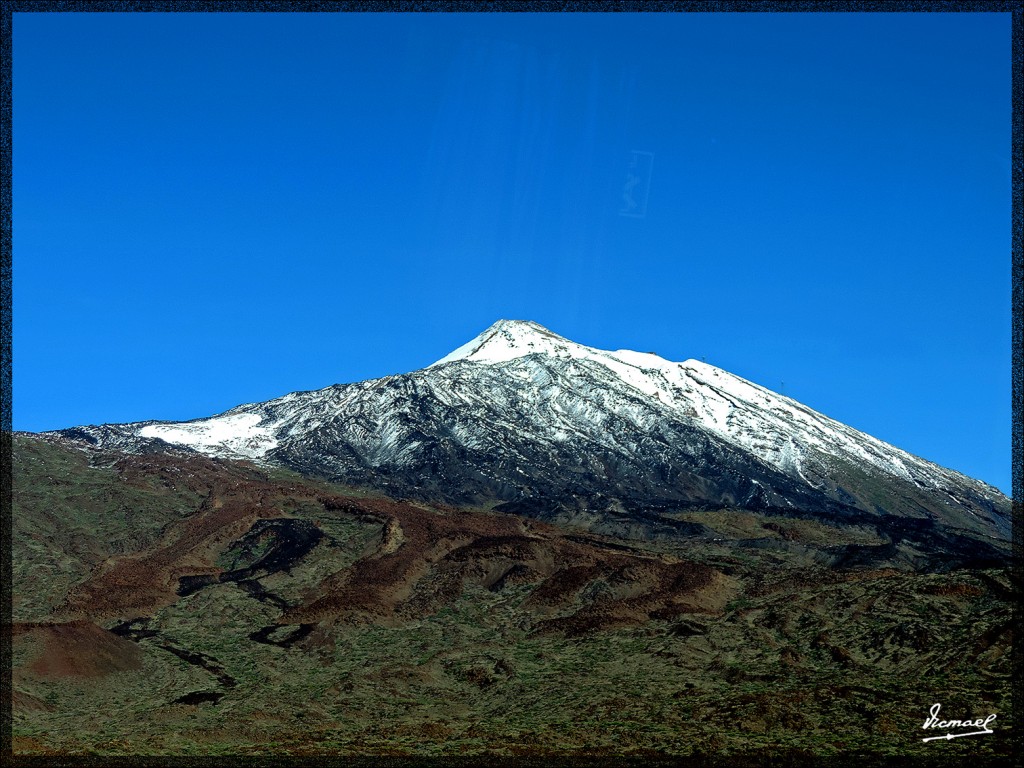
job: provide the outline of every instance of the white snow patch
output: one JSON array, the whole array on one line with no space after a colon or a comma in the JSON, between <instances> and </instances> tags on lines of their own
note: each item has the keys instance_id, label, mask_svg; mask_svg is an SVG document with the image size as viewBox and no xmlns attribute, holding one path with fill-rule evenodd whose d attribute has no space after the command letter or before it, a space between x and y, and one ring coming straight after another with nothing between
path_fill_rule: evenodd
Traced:
<instances>
[{"instance_id":1,"label":"white snow patch","mask_svg":"<svg viewBox=\"0 0 1024 768\"><path fill-rule=\"evenodd\" d=\"M580 357L579 351L587 348L564 339L534 323L526 321L501 320L491 326L481 334L428 367L432 367L459 360L483 363L500 363L537 353L561 357Z\"/></svg>"},{"instance_id":2,"label":"white snow patch","mask_svg":"<svg viewBox=\"0 0 1024 768\"><path fill-rule=\"evenodd\" d=\"M260 458L278 445L270 426L259 426L263 418L257 414L241 413L198 421L173 424L158 424L148 425L139 430L140 437L157 438L173 444L184 445L202 452L220 455L238 455L249 458Z\"/></svg>"},{"instance_id":3,"label":"white snow patch","mask_svg":"<svg viewBox=\"0 0 1024 768\"><path fill-rule=\"evenodd\" d=\"M810 454L844 456L849 462L870 464L893 475L911 479L908 464L930 475L937 469L903 451L831 419L791 399L693 358L681 363L670 362L654 354L627 350L603 351L569 341L532 322L501 320L433 365L437 366L458 360L484 364L502 363L537 353L554 357L598 362L623 383L679 413L686 414L698 424L782 470L809 483L803 471Z\"/></svg>"}]
</instances>

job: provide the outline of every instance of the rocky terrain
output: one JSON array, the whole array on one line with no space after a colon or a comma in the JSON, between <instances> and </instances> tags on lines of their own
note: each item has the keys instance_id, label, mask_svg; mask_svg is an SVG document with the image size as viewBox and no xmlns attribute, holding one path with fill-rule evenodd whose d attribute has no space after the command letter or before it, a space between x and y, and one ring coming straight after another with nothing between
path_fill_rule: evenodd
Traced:
<instances>
[{"instance_id":1,"label":"rocky terrain","mask_svg":"<svg viewBox=\"0 0 1024 768\"><path fill-rule=\"evenodd\" d=\"M712 757L732 764L907 757L1006 761L1010 755L1012 606L1019 589L1010 572L1010 501L993 487L899 450L755 384L695 360L675 364L648 353L602 351L576 344L532 323L501 321L425 370L249 404L197 421L84 426L14 438L14 749L21 755L436 755ZM997 714L993 734L925 743L921 725L936 702L966 719Z\"/></svg>"},{"instance_id":2,"label":"rocky terrain","mask_svg":"<svg viewBox=\"0 0 1024 768\"><path fill-rule=\"evenodd\" d=\"M865 563L862 548L893 546L881 530L862 521L824 520L730 507L661 511L679 525L658 538L600 535L587 526L560 524L484 508L392 499L376 491L305 478L289 470L191 453L127 453L60 436L16 436L14 475L14 748L19 754L452 755L712 755L738 761L850 754L999 757L1009 755L1010 675L1012 582L1004 562L931 569ZM993 735L938 744L923 744L921 724L933 702L969 715L999 713Z\"/></svg>"},{"instance_id":3,"label":"rocky terrain","mask_svg":"<svg viewBox=\"0 0 1024 768\"><path fill-rule=\"evenodd\" d=\"M309 392L295 392L267 402L238 406L218 416L181 423L152 422L78 427L59 432L64 437L131 452L178 452L244 460L426 502L484 506L615 535L674 536L684 526L672 516L683 510L744 509L758 514L832 521L874 529L887 545L850 555L875 564L900 563L909 567L998 563L1010 534L1010 501L997 489L895 448L755 384L696 360L673 364L650 353L600 351L569 341L531 322L499 321L471 341L422 371Z\"/></svg>"}]
</instances>

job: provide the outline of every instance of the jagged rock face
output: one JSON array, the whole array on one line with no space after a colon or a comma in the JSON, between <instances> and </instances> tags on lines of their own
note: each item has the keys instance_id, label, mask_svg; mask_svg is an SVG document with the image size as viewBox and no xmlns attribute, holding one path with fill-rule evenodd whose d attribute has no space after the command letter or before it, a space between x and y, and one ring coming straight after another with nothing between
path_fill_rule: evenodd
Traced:
<instances>
[{"instance_id":1,"label":"jagged rock face","mask_svg":"<svg viewBox=\"0 0 1024 768\"><path fill-rule=\"evenodd\" d=\"M992 487L909 454L826 417L794 401L699 361L672 363L649 353L600 351L570 342L533 323L501 320L478 337L424 370L240 406L213 418L181 423L148 422L64 430L63 435L133 451L184 448L219 457L250 459L350 483L374 486L395 495L459 503L504 502L517 511L536 511L549 506L627 511L694 507L773 508L828 517L875 515L917 518L985 538L1006 539L1009 535L1010 501Z\"/></svg>"}]
</instances>

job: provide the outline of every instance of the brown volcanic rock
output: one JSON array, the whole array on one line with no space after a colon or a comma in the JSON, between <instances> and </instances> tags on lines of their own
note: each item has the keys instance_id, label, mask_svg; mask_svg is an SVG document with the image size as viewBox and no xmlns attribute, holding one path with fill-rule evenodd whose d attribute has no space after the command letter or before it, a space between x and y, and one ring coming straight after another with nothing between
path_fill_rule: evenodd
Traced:
<instances>
[{"instance_id":1,"label":"brown volcanic rock","mask_svg":"<svg viewBox=\"0 0 1024 768\"><path fill-rule=\"evenodd\" d=\"M167 527L157 543L141 551L108 559L96 567L88 579L73 587L53 616L59 620L130 618L148 615L178 599L179 581L183 576L214 575L222 570L215 565L216 557L260 520L286 517L277 507L284 501L315 500L315 492L301 486L285 486L262 479L252 467L198 456L187 458L157 455L123 456L114 464L124 484L151 489L155 483L187 488L206 497L193 514Z\"/></svg>"},{"instance_id":2,"label":"brown volcanic rock","mask_svg":"<svg viewBox=\"0 0 1024 768\"><path fill-rule=\"evenodd\" d=\"M130 618L151 613L156 609L177 600L178 581L181 576L218 573L214 563L216 556L252 526L260 517L277 516L271 509L264 507L262 501L268 495L253 493L262 489L258 487L239 490L218 489L211 494L194 515L172 526L155 548L143 552L109 560L96 570L89 579L72 590L57 614L63 616L86 615L93 618Z\"/></svg>"},{"instance_id":3,"label":"brown volcanic rock","mask_svg":"<svg viewBox=\"0 0 1024 768\"><path fill-rule=\"evenodd\" d=\"M285 608L276 623L309 625L324 622L364 621L393 624L427 616L456 601L470 585L497 592L516 586L536 585L521 605L549 630L583 631L588 628L628 625L693 611L720 610L734 582L708 566L674 560L518 516L385 499L327 494L308 484L275 482L252 467L198 457L185 459L151 455L122 457L116 464L124 482L152 486L154 482L183 483L206 497L191 516L169 525L155 544L141 551L107 559L86 580L72 588L52 618L64 621L130 619L149 615L185 595L183 578L201 589L204 575L214 582L222 572L217 559L260 521L283 519L294 505L322 507L324 515L382 524L382 534L374 550L309 587L300 603Z\"/></svg>"},{"instance_id":4,"label":"brown volcanic rock","mask_svg":"<svg viewBox=\"0 0 1024 768\"><path fill-rule=\"evenodd\" d=\"M737 583L709 566L688 562L667 562L653 560L640 563L629 563L610 571L596 566L586 569L574 569L573 581L577 583L586 579L585 590L598 583L605 589L575 613L548 619L539 623L535 631L542 634L560 631L572 637L593 630L642 624L652 619L672 619L684 613L709 613L721 611L727 599L736 592ZM545 583L531 596L531 600L545 588ZM596 568L598 577L589 579Z\"/></svg>"},{"instance_id":5,"label":"brown volcanic rock","mask_svg":"<svg viewBox=\"0 0 1024 768\"><path fill-rule=\"evenodd\" d=\"M456 560L468 557L476 541L485 552L494 538L530 540L526 535L526 521L510 516L462 512L445 506L432 511L418 505L379 499L355 500L342 497L328 497L321 500L327 510L351 514L361 519L375 519L385 524L381 542L375 552L359 560L350 567L325 579L315 591L315 597L285 613L281 623L307 623L320 621L328 617L359 616L382 618L393 617L398 607L411 599L415 585L429 573L435 564L456 553Z\"/></svg>"},{"instance_id":6,"label":"brown volcanic rock","mask_svg":"<svg viewBox=\"0 0 1024 768\"><path fill-rule=\"evenodd\" d=\"M124 459L114 480L153 490L154 507L170 497L158 488L164 481L196 491L143 536L127 536L123 547L93 547L85 568L54 582L52 605L67 595L65 620L15 624L14 707L31 736L15 736L16 752L164 753L190 740L197 752L333 754L449 753L499 744L509 754L615 754L650 747L675 755L683 746L736 752L792 740L802 748L835 751L825 722L896 754L907 748L909 716L874 718L877 712L913 712L953 690L961 701L1009 712L1012 582L1002 573L911 574L897 570L825 568L782 551L712 543L675 547L599 536L512 515L377 499L314 481L275 476L249 465L190 459L177 469L168 458L147 456ZM156 610L151 621L126 622L111 633L81 617L126 614L133 619L216 582L215 573L234 574L237 587L213 587L189 605ZM22 568L23 589L44 592L48 570ZM130 533L140 517L132 508L111 505L114 522ZM78 461L68 478L86 484L110 461L89 468ZM45 499L24 505L17 517L48 514ZM137 650L159 673L159 680L142 673ZM83 528L57 527L53 536L71 538ZM37 551L24 547L23 563L34 563ZM690 552L718 567L685 561ZM721 731L721 723L741 723L739 730Z\"/></svg>"},{"instance_id":7,"label":"brown volcanic rock","mask_svg":"<svg viewBox=\"0 0 1024 768\"><path fill-rule=\"evenodd\" d=\"M93 678L116 672L139 670L142 666L142 652L137 644L116 635L88 621L74 621L62 623L30 623L14 624L12 628L13 642L35 641L40 649L35 658L23 668L22 674L45 680L57 680L69 677L76 678Z\"/></svg>"},{"instance_id":8,"label":"brown volcanic rock","mask_svg":"<svg viewBox=\"0 0 1024 768\"><path fill-rule=\"evenodd\" d=\"M522 605L540 617L570 611L568 615L544 623L547 631L579 632L594 628L642 623L659 613L669 617L690 611L719 611L736 586L733 581L709 566L608 549L596 538L592 541L570 535L552 526L507 515L465 512L444 507L432 511L413 504L383 500L356 501L342 498L322 498L325 508L365 517L370 515L386 524L377 551L322 581L311 599L283 614L281 623L311 623L332 620L396 621L428 615L455 600L471 582L495 591L512 584L538 584Z\"/></svg>"}]
</instances>

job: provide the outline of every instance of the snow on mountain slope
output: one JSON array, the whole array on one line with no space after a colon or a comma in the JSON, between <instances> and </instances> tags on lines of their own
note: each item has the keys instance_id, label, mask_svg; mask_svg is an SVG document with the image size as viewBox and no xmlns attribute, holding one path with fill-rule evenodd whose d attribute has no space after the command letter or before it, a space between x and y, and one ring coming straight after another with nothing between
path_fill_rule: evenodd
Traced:
<instances>
[{"instance_id":1,"label":"snow on mountain slope","mask_svg":"<svg viewBox=\"0 0 1024 768\"><path fill-rule=\"evenodd\" d=\"M618 379L671 408L690 416L701 428L709 430L784 472L814 485L814 481L803 474L804 463L816 453L821 461L838 455L852 462L865 462L886 473L919 485L947 482L964 477L833 420L797 402L713 366L693 359L680 363L669 362L656 355L625 350L602 351L568 341L529 321L499 321L479 336L430 366L434 367L459 360L489 364L499 363L534 354L565 358L593 360L603 366Z\"/></svg>"},{"instance_id":2,"label":"snow on mountain slope","mask_svg":"<svg viewBox=\"0 0 1024 768\"><path fill-rule=\"evenodd\" d=\"M260 425L262 418L257 413L238 413L229 416L197 422L178 424L150 424L139 429L138 434L145 438L157 438L169 443L181 445L206 453L219 453L249 458L261 458L278 444L270 427Z\"/></svg>"},{"instance_id":3,"label":"snow on mountain slope","mask_svg":"<svg viewBox=\"0 0 1024 768\"><path fill-rule=\"evenodd\" d=\"M959 527L1009 532L1008 501L994 488L914 456L730 373L692 359L678 364L648 353L597 350L565 339L534 323L503 320L427 368L401 375L288 395L268 402L242 405L216 417L180 423L152 422L76 430L105 442L159 441L217 456L261 461L348 481L381 485L400 493L434 495L455 501L588 494L689 504L815 508L841 504L876 513L939 517Z\"/></svg>"},{"instance_id":4,"label":"snow on mountain slope","mask_svg":"<svg viewBox=\"0 0 1024 768\"><path fill-rule=\"evenodd\" d=\"M533 322L501 320L491 326L481 334L466 344L461 346L429 367L434 367L459 360L487 363L500 363L532 354L542 354L554 357L592 357L597 351L562 338Z\"/></svg>"}]
</instances>

